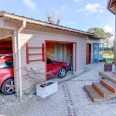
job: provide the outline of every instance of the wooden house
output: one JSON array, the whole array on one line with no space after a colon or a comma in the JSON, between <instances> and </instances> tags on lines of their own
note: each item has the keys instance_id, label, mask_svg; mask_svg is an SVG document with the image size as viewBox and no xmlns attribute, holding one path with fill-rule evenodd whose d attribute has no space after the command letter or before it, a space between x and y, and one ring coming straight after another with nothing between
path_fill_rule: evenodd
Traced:
<instances>
[{"instance_id":1,"label":"wooden house","mask_svg":"<svg viewBox=\"0 0 116 116\"><path fill-rule=\"evenodd\" d=\"M85 68L86 64L86 63L89 64L92 60L92 54L88 56L85 55L89 53L88 52L92 52L92 44L94 41L88 39L92 37L96 38L93 34L86 32L66 27L58 25L52 24L38 20L21 16L20 16L3 11L1 11L0 14L0 54L2 54L13 53L14 71L15 90L18 96L22 97L22 95L23 91L27 90L33 86L36 82L37 81L33 79L26 79L25 72L22 67L34 67L38 70L42 68L46 68L46 58L48 57L54 60L67 62L68 64L72 59L73 65L73 71L78 71ZM87 52L86 54L86 44L90 46ZM89 59L88 62L87 62L87 58ZM99 37L97 41L100 39Z\"/></svg>"}]
</instances>

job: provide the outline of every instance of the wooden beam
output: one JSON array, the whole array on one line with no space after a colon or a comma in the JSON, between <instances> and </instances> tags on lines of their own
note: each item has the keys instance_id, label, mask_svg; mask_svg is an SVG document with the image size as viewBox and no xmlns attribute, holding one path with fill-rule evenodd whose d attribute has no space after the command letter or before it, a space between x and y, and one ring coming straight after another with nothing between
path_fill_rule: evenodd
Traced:
<instances>
[{"instance_id":1,"label":"wooden beam","mask_svg":"<svg viewBox=\"0 0 116 116\"><path fill-rule=\"evenodd\" d=\"M10 51L0 51L0 54L5 54L12 53L12 51L8 50Z\"/></svg>"},{"instance_id":2,"label":"wooden beam","mask_svg":"<svg viewBox=\"0 0 116 116\"><path fill-rule=\"evenodd\" d=\"M0 44L0 47L8 47L12 48L12 45L8 45L4 44L6 45Z\"/></svg>"},{"instance_id":3,"label":"wooden beam","mask_svg":"<svg viewBox=\"0 0 116 116\"><path fill-rule=\"evenodd\" d=\"M28 47L28 49L42 49L42 47Z\"/></svg>"},{"instance_id":4,"label":"wooden beam","mask_svg":"<svg viewBox=\"0 0 116 116\"><path fill-rule=\"evenodd\" d=\"M31 62L42 61L42 59L37 59L39 60L29 60L29 62Z\"/></svg>"},{"instance_id":5,"label":"wooden beam","mask_svg":"<svg viewBox=\"0 0 116 116\"><path fill-rule=\"evenodd\" d=\"M7 46L7 48L3 47L0 47L0 50L4 50L2 51L7 50L12 50L12 48L8 48Z\"/></svg>"},{"instance_id":6,"label":"wooden beam","mask_svg":"<svg viewBox=\"0 0 116 116\"><path fill-rule=\"evenodd\" d=\"M45 61L45 57L44 59L45 55L45 50L44 46L45 48L44 43L42 43L42 61Z\"/></svg>"},{"instance_id":7,"label":"wooden beam","mask_svg":"<svg viewBox=\"0 0 116 116\"><path fill-rule=\"evenodd\" d=\"M29 52L28 43L26 43L26 59L28 65L29 63Z\"/></svg>"},{"instance_id":8,"label":"wooden beam","mask_svg":"<svg viewBox=\"0 0 116 116\"><path fill-rule=\"evenodd\" d=\"M31 55L42 55L42 53L35 53L33 54L28 54Z\"/></svg>"}]
</instances>

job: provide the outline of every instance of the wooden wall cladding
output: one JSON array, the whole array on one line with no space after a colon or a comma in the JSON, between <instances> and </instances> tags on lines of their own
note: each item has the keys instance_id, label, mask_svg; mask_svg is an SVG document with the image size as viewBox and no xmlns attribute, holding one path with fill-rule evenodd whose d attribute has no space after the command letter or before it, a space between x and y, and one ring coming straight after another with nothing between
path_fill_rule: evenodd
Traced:
<instances>
[{"instance_id":1,"label":"wooden wall cladding","mask_svg":"<svg viewBox=\"0 0 116 116\"><path fill-rule=\"evenodd\" d=\"M46 57L47 57L54 60L54 50L55 46L54 48L54 43L48 42L46 44Z\"/></svg>"},{"instance_id":2,"label":"wooden wall cladding","mask_svg":"<svg viewBox=\"0 0 116 116\"><path fill-rule=\"evenodd\" d=\"M47 57L54 60L55 56L55 43L53 42L47 42L46 45L46 57ZM67 62L70 62L71 60L71 55L73 52L73 44L67 44L67 60L68 58Z\"/></svg>"},{"instance_id":3,"label":"wooden wall cladding","mask_svg":"<svg viewBox=\"0 0 116 116\"><path fill-rule=\"evenodd\" d=\"M5 54L14 52L12 50L12 39L11 38L8 38L0 40L0 54Z\"/></svg>"}]
</instances>

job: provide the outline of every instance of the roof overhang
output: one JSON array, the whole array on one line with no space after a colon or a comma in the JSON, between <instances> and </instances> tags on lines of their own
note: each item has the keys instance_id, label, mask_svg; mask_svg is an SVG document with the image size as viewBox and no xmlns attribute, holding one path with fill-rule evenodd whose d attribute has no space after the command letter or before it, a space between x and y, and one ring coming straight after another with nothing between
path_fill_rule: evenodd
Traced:
<instances>
[{"instance_id":1,"label":"roof overhang","mask_svg":"<svg viewBox=\"0 0 116 116\"><path fill-rule=\"evenodd\" d=\"M32 24L41 25L42 26L51 28L60 30L64 31L62 30L76 33L82 34L96 38L99 38L100 40L100 38L92 33L87 32L75 29L63 26L49 23L38 20L32 19L34 18L29 18L22 16L16 15L13 13L9 13L4 11L0 11L0 17L4 17L9 19L16 20L21 22L25 20L27 23Z\"/></svg>"},{"instance_id":2,"label":"roof overhang","mask_svg":"<svg viewBox=\"0 0 116 116\"><path fill-rule=\"evenodd\" d=\"M114 14L116 13L116 0L108 0L108 2L107 9Z\"/></svg>"}]
</instances>

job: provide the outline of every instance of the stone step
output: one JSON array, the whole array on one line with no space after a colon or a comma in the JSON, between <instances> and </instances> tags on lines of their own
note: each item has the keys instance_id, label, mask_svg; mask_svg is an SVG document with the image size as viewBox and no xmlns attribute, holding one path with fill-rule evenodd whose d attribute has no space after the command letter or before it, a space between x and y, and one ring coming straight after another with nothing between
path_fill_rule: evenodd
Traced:
<instances>
[{"instance_id":1,"label":"stone step","mask_svg":"<svg viewBox=\"0 0 116 116\"><path fill-rule=\"evenodd\" d=\"M100 102L108 100L110 98L106 98L102 96L98 91L97 93L97 89L96 91L93 86L89 85L85 85L84 88L93 102Z\"/></svg>"},{"instance_id":2,"label":"stone step","mask_svg":"<svg viewBox=\"0 0 116 116\"><path fill-rule=\"evenodd\" d=\"M101 79L100 82L102 84L109 89L114 93L116 93L116 83L113 82L107 79Z\"/></svg>"},{"instance_id":3,"label":"stone step","mask_svg":"<svg viewBox=\"0 0 116 116\"><path fill-rule=\"evenodd\" d=\"M92 85L102 96L107 98L108 97L112 98L116 96L116 94L111 91L103 85L101 83L97 82L93 82Z\"/></svg>"}]
</instances>

